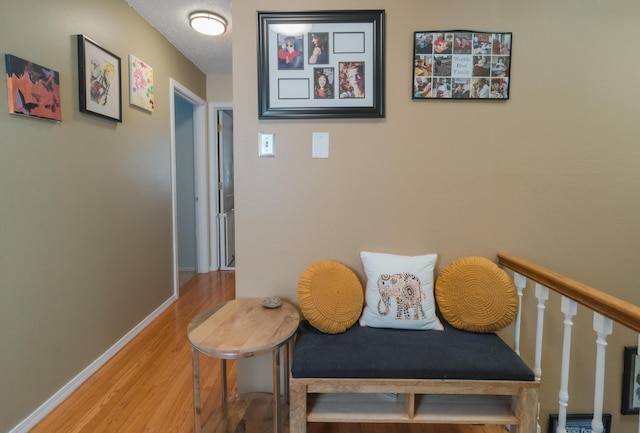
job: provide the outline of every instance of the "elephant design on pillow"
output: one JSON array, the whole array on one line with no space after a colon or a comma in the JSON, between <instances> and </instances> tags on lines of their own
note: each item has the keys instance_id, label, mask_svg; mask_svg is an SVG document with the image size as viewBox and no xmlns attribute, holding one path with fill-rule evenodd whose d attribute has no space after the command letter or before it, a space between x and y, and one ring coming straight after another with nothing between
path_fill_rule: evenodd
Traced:
<instances>
[{"instance_id":1,"label":"elephant design on pillow","mask_svg":"<svg viewBox=\"0 0 640 433\"><path fill-rule=\"evenodd\" d=\"M377 285L380 296L377 307L379 315L387 315L390 310L391 298L395 299L397 308L396 317L397 320L405 319L410 320L411 316L410 310L413 309L413 320L425 319L426 317L422 304L422 293L420 280L414 274L408 273L398 273L393 275L383 274L378 278Z\"/></svg>"}]
</instances>

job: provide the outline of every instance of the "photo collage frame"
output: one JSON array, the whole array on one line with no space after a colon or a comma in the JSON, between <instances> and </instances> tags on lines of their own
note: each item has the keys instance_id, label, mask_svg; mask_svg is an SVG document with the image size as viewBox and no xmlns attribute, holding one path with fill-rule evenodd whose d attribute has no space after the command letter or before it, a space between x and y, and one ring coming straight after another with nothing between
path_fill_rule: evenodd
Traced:
<instances>
[{"instance_id":1,"label":"photo collage frame","mask_svg":"<svg viewBox=\"0 0 640 433\"><path fill-rule=\"evenodd\" d=\"M383 65L382 32L383 11L335 11L333 12L259 13L259 96L260 118L279 117L311 118L316 117L383 117L383 91L382 69Z\"/></svg>"},{"instance_id":2,"label":"photo collage frame","mask_svg":"<svg viewBox=\"0 0 640 433\"><path fill-rule=\"evenodd\" d=\"M505 100L509 99L512 50L512 33L459 30L447 31L414 31L413 82L412 99L484 99Z\"/></svg>"}]
</instances>

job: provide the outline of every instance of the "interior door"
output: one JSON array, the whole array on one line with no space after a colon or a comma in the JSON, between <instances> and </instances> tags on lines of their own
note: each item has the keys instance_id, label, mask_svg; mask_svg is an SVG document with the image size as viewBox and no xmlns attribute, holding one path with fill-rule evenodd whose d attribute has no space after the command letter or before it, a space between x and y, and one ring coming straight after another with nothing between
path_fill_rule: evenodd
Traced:
<instances>
[{"instance_id":1,"label":"interior door","mask_svg":"<svg viewBox=\"0 0 640 433\"><path fill-rule=\"evenodd\" d=\"M220 212L219 216L220 226L220 247L221 269L235 269L235 225L234 192L233 153L233 110L218 110L218 131L219 175L219 206Z\"/></svg>"}]
</instances>

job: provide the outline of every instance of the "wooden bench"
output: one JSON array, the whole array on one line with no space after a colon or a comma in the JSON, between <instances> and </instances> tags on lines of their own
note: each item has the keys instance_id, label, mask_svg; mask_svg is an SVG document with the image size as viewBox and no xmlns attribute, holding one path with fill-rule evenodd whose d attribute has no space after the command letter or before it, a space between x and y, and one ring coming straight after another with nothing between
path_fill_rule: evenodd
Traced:
<instances>
[{"instance_id":1,"label":"wooden bench","mask_svg":"<svg viewBox=\"0 0 640 433\"><path fill-rule=\"evenodd\" d=\"M455 329L445 323L445 331L415 331L388 329L363 328L356 325L341 334L324 334L303 321L296 339L290 379L290 432L306 433L308 422L486 424L510 425L510 433L535 433L539 385L528 366L495 334L472 333Z\"/></svg>"}]
</instances>

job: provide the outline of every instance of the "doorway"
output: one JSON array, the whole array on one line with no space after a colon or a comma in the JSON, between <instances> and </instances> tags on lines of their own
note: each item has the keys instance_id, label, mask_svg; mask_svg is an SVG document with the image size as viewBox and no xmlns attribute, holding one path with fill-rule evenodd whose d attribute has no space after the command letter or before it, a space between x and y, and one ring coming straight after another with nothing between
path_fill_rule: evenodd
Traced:
<instances>
[{"instance_id":1,"label":"doorway","mask_svg":"<svg viewBox=\"0 0 640 433\"><path fill-rule=\"evenodd\" d=\"M195 210L196 212L195 173L195 153L194 138L193 105L177 94L174 98L175 118L175 137L176 194L177 222L177 239L179 282L180 288L188 280L195 275L197 267L197 243Z\"/></svg>"},{"instance_id":2,"label":"doorway","mask_svg":"<svg viewBox=\"0 0 640 433\"><path fill-rule=\"evenodd\" d=\"M194 240L195 258L195 272L202 273L209 271L209 234L207 222L208 209L206 187L206 102L187 88L170 77L170 116L171 138L170 153L172 205L172 249L173 271L173 286L174 296L178 298L180 285L179 272L179 245L187 243L186 239L180 239L178 224L178 205L177 158L176 149L177 143L176 134L178 129L177 122L177 109L181 110L180 117L188 118L191 123L187 128L192 128L193 156L192 174L193 184L192 193L186 192L193 197L186 197L186 201L194 208L192 214L195 220L194 224L195 230ZM191 106L191 113L184 114L184 110L188 111ZM189 177L181 173L181 178Z\"/></svg>"},{"instance_id":3,"label":"doorway","mask_svg":"<svg viewBox=\"0 0 640 433\"><path fill-rule=\"evenodd\" d=\"M233 109L231 103L211 103L210 108L210 121L212 136L210 152L211 158L210 164L211 168L211 214L217 216L212 222L211 233L217 233L218 242L212 246L211 257L219 256L219 269L226 270L235 270L235 215L234 192L233 153Z\"/></svg>"}]
</instances>

